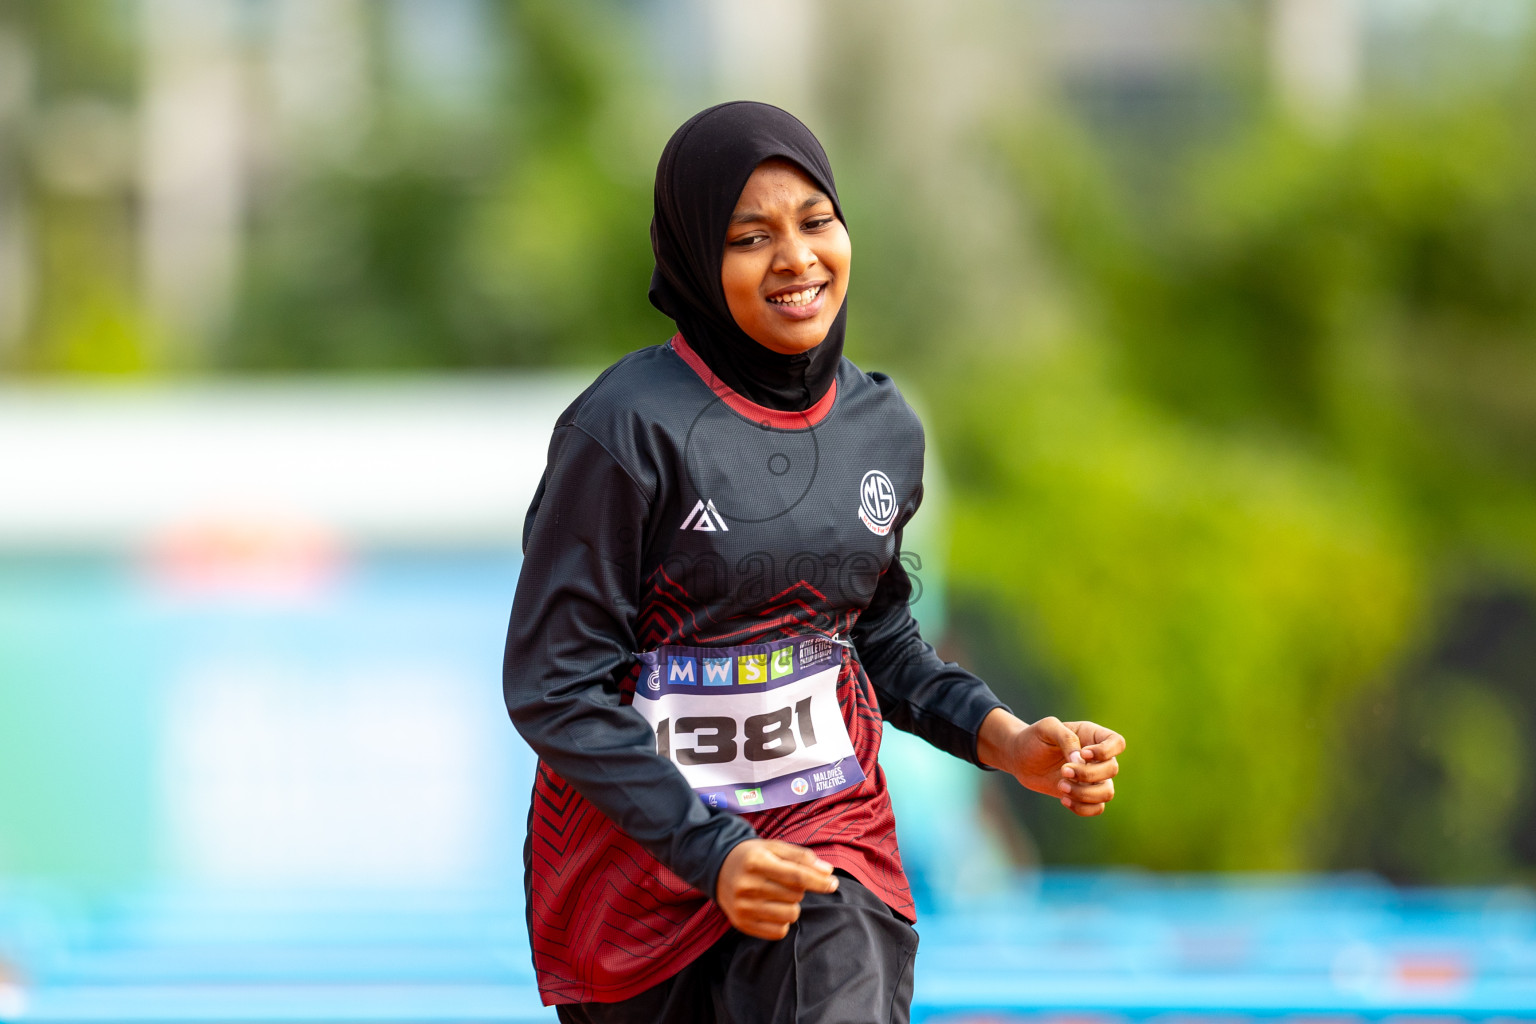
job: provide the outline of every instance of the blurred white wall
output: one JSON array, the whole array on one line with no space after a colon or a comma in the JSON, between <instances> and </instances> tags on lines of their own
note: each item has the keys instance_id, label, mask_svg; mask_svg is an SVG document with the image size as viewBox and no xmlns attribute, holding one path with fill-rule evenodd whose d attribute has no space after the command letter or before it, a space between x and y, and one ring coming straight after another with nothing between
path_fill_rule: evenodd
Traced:
<instances>
[{"instance_id":1,"label":"blurred white wall","mask_svg":"<svg viewBox=\"0 0 1536 1024\"><path fill-rule=\"evenodd\" d=\"M7 499L0 503L0 548L139 549L199 531L263 529L325 534L345 546L423 549L488 546L518 547L522 518L543 466L548 438L559 411L586 385L578 375L529 378L384 382L162 385L54 384L0 388L0 451L8 453Z\"/></svg>"}]
</instances>

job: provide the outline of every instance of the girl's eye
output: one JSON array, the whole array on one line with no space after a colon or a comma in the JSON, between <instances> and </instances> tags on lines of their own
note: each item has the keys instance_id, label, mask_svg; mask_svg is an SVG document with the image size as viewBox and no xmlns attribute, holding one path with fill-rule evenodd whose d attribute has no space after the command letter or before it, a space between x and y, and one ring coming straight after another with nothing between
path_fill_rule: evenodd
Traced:
<instances>
[{"instance_id":1,"label":"girl's eye","mask_svg":"<svg viewBox=\"0 0 1536 1024\"><path fill-rule=\"evenodd\" d=\"M730 247L743 249L749 247L759 241L762 236L754 235L750 235L727 242Z\"/></svg>"},{"instance_id":2,"label":"girl's eye","mask_svg":"<svg viewBox=\"0 0 1536 1024\"><path fill-rule=\"evenodd\" d=\"M814 218L806 223L806 230L816 230L828 226L835 218L829 215Z\"/></svg>"}]
</instances>

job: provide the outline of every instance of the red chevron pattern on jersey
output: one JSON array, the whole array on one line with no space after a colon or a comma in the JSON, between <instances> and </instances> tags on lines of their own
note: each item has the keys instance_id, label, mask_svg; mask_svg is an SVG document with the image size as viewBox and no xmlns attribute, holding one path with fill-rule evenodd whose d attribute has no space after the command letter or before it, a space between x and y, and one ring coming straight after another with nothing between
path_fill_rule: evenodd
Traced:
<instances>
[{"instance_id":1,"label":"red chevron pattern on jersey","mask_svg":"<svg viewBox=\"0 0 1536 1024\"><path fill-rule=\"evenodd\" d=\"M541 991L548 1002L616 1001L634 996L683 969L728 930L728 922L714 903L657 862L543 763L537 772L530 815L529 864L529 915L533 957ZM845 653L838 683L839 705L866 782L832 797L746 815L760 836L811 846L827 862L848 871L896 911L911 920L916 914L896 843L894 815L878 761L881 718L868 677L855 658ZM755 614L717 622L678 584L659 569L648 581L636 632L644 650L665 644L729 646L812 632L847 634L857 619L857 611L831 611L825 595L802 581L765 601ZM624 685L633 693L634 672Z\"/></svg>"}]
</instances>

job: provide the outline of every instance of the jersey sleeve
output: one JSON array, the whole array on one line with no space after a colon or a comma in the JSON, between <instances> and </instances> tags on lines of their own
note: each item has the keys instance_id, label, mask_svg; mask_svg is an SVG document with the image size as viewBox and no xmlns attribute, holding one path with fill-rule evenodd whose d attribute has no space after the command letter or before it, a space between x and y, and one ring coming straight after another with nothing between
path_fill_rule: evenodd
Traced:
<instances>
[{"instance_id":1,"label":"jersey sleeve","mask_svg":"<svg viewBox=\"0 0 1536 1024\"><path fill-rule=\"evenodd\" d=\"M559 426L551 442L547 467L524 527L524 560L513 602L503 664L504 697L513 724L542 760L667 868L711 898L722 861L733 846L756 835L750 824L734 814L705 806L672 763L656 753L654 733L638 712L620 701L619 681L634 663L634 624L641 582L641 549L650 507L648 495L607 449L577 424Z\"/></svg>"},{"instance_id":2,"label":"jersey sleeve","mask_svg":"<svg viewBox=\"0 0 1536 1024\"><path fill-rule=\"evenodd\" d=\"M889 567L878 581L871 603L855 624L851 636L860 659L874 687L882 716L890 723L955 756L979 765L977 738L982 721L994 708L1006 708L982 679L953 663L944 662L922 637L909 606L914 586L901 559L901 530L897 531L895 552Z\"/></svg>"}]
</instances>

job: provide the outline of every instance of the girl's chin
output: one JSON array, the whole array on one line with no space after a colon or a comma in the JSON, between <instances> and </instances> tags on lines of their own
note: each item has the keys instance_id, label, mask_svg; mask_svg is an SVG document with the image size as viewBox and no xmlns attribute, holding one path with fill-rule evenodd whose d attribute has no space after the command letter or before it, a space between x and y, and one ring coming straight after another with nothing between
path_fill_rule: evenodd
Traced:
<instances>
[{"instance_id":1,"label":"girl's chin","mask_svg":"<svg viewBox=\"0 0 1536 1024\"><path fill-rule=\"evenodd\" d=\"M814 305L818 306L815 315L802 318L782 315L776 310L768 317L758 323L756 332L748 332L757 342L772 351L786 355L800 354L816 347L824 340L835 318L837 307L823 304L819 296Z\"/></svg>"},{"instance_id":2,"label":"girl's chin","mask_svg":"<svg viewBox=\"0 0 1536 1024\"><path fill-rule=\"evenodd\" d=\"M758 343L772 351L784 355L797 355L816 347L825 339L826 329L816 329L812 324L806 324L804 330L764 332L752 336Z\"/></svg>"}]
</instances>

